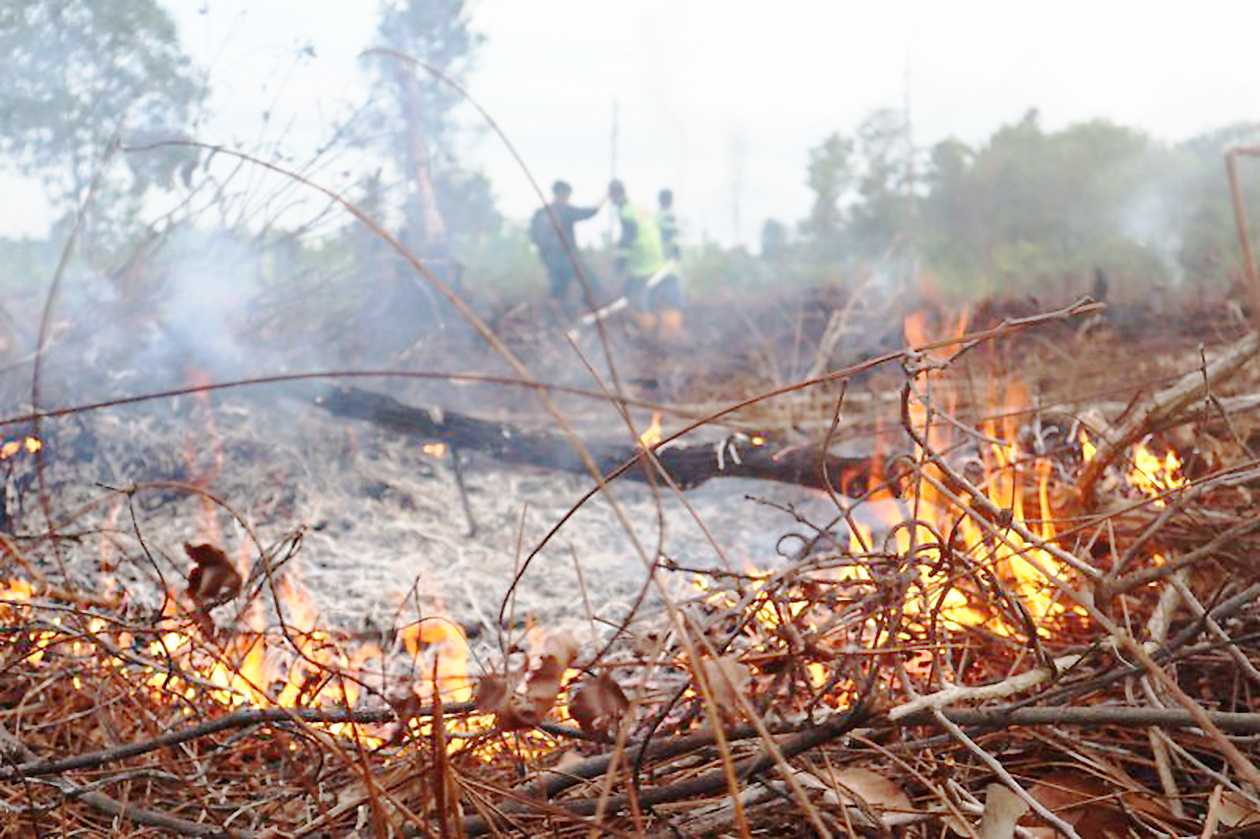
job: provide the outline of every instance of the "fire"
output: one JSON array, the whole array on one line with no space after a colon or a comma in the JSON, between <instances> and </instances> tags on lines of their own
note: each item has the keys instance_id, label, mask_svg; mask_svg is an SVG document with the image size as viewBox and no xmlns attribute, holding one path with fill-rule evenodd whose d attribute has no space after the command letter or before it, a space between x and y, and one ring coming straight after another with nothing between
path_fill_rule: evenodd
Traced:
<instances>
[{"instance_id":1,"label":"fire","mask_svg":"<svg viewBox=\"0 0 1260 839\"><path fill-rule=\"evenodd\" d=\"M448 619L430 618L404 626L388 647L370 639L361 639L330 629L293 563L262 581L260 593L252 599L228 600L209 615L183 591L169 591L150 634L121 629L100 618L90 618L88 627L101 643L92 643L55 615L25 636L31 647L23 660L38 665L49 651L81 657L82 684L91 685L88 674L96 669L124 677L152 702L191 717L208 703L228 710L242 707L356 709L387 692L393 697L401 684L411 684L422 701L466 702L472 698L474 683L469 671L470 648L462 630ZM223 467L225 455L208 392L200 390L191 397L202 418L202 430L188 434L183 453L192 485L211 490ZM0 622L13 627L35 622L37 613L31 601L39 592L23 579L0 580ZM197 496L198 541L217 545L223 542L218 509L208 494ZM321 726L333 735L352 737L371 749L383 744L385 733L374 726L340 723ZM29 435L0 443L0 460L40 451L44 443ZM450 719L447 724L467 734L482 733L494 726L492 717ZM100 552L104 588L117 585L109 573L116 550L103 537ZM243 578L253 562L246 542L232 563ZM427 456L446 457L449 447L436 441L422 447ZM206 386L210 379L196 369L188 374L189 386ZM122 505L119 501L107 514L111 531ZM451 738L451 748L463 748L469 741Z\"/></svg>"},{"instance_id":2,"label":"fire","mask_svg":"<svg viewBox=\"0 0 1260 839\"><path fill-rule=\"evenodd\" d=\"M1089 463L1093 461L1097 453L1097 449L1090 439L1083 427L1079 432L1079 440L1083 463Z\"/></svg>"},{"instance_id":3,"label":"fire","mask_svg":"<svg viewBox=\"0 0 1260 839\"><path fill-rule=\"evenodd\" d=\"M409 624L399 634L405 649L411 656L418 669L423 667L422 659L426 650L432 649L436 663L437 687L446 702L465 702L472 699L473 687L468 668L469 650L466 638L457 625L444 618L429 618ZM433 669L426 669L419 673L422 696L431 696L433 686L430 679Z\"/></svg>"},{"instance_id":4,"label":"fire","mask_svg":"<svg viewBox=\"0 0 1260 839\"><path fill-rule=\"evenodd\" d=\"M321 626L321 617L308 591L298 579L287 575L276 580L276 595L284 614L284 636L274 627L268 629L261 604L254 602L241 619L248 629L226 634L226 641L204 636L196 622L190 622L177 605L169 607L162 623L169 627L147 646L147 656L156 662L174 661L179 675L173 675L166 667L155 667L143 680L156 702L175 695L191 700L199 696L198 687L209 687L208 697L225 707L356 708L364 693L363 685L379 681L393 655L374 642L350 643ZM398 644L413 660L412 682L423 700L433 700L431 661L436 664L437 685L445 703L471 700L473 689L468 670L469 650L465 636L455 625L443 619L428 619L406 626L398 633ZM380 746L385 740L367 726L339 723L326 726L332 734L354 737L368 746Z\"/></svg>"},{"instance_id":5,"label":"fire","mask_svg":"<svg viewBox=\"0 0 1260 839\"><path fill-rule=\"evenodd\" d=\"M1136 445L1131 453L1132 465L1126 476L1128 483L1136 489L1150 497L1154 506L1161 507L1166 505L1161 496L1171 490L1185 487L1186 480L1182 473L1182 462L1174 451L1169 449L1162 460L1149 449L1150 436Z\"/></svg>"},{"instance_id":6,"label":"fire","mask_svg":"<svg viewBox=\"0 0 1260 839\"><path fill-rule=\"evenodd\" d=\"M7 440L0 444L0 461L7 460L23 452L34 454L42 449L43 443L39 438L31 436L25 436L17 439Z\"/></svg>"},{"instance_id":7,"label":"fire","mask_svg":"<svg viewBox=\"0 0 1260 839\"><path fill-rule=\"evenodd\" d=\"M984 420L977 431L991 442L980 444L978 452L983 478L978 484L992 505L1010 514L1010 523L986 521L962 512L957 501L942 489L950 485L940 467L923 459L928 455L916 445L917 474L897 499L885 491L852 510L854 523L849 532L849 553L859 561L836 572L839 579L874 583L870 565L884 555L915 556L918 571L906 590L904 613L909 618L928 617L958 627L984 627L999 634L1012 635L1027 630L1016 614L995 614L989 594L960 579L954 568L969 567L994 576L1034 621L1038 634L1048 634L1051 624L1076 610L1061 601L1039 567L1061 577L1069 573L1046 547L1056 539L1055 517L1051 499L1052 462L1047 458L1024 451L1018 441L1019 417L1032 404L1025 386L1012 379L1001 392L991 382L988 403L998 409L997 416ZM936 411L953 414L960 391L945 371L929 368L916 373L916 386L907 405L910 425L935 454L948 452L962 442L958 430L928 410L928 395ZM920 347L933 342L924 312L917 312L905 319L906 344ZM953 338L965 333L968 317L965 311L946 328ZM884 482L877 465L872 476L873 486ZM944 360L947 349L932 351L931 358Z\"/></svg>"},{"instance_id":8,"label":"fire","mask_svg":"<svg viewBox=\"0 0 1260 839\"><path fill-rule=\"evenodd\" d=\"M1128 485L1149 498L1152 505L1158 508L1165 507L1164 495L1171 491L1183 488L1189 483L1183 473L1183 464L1177 453L1169 447L1162 459L1150 449L1151 437L1147 436L1136 444L1130 453L1130 465L1124 479ZM1082 428L1078 436L1083 462L1088 463L1096 457L1097 449L1086 432Z\"/></svg>"},{"instance_id":9,"label":"fire","mask_svg":"<svg viewBox=\"0 0 1260 839\"><path fill-rule=\"evenodd\" d=\"M660 412L653 412L651 423L639 436L639 444L645 448L650 448L660 443L663 437Z\"/></svg>"},{"instance_id":10,"label":"fire","mask_svg":"<svg viewBox=\"0 0 1260 839\"><path fill-rule=\"evenodd\" d=\"M1070 579L1071 575L1048 548L1057 540L1054 462L1020 436L1021 419L1034 403L1023 383L1012 379L1002 388L990 380L987 404L994 414L977 424L978 439L941 420L937 411L953 414L962 388L947 369L927 367L915 373L915 387L907 406L909 424L930 452L916 447L914 478L897 494L882 489L849 509L848 556L819 574L868 592L895 578L900 591L897 608L908 624L977 628L1013 638L1031 631L1048 638L1056 624L1080 611L1059 596L1042 571ZM355 640L329 629L295 568L289 567L264 585L264 594L232 617L231 629L213 630L206 619L174 596L169 597L156 634L139 641L96 620L91 631L107 636L118 650L136 650L148 662L137 675L135 659L110 657L102 665L126 671L154 699L193 714L194 700L207 696L223 707L356 708L372 693L378 698L390 665L406 654L412 667L408 682L420 701L468 702L474 695L470 646L460 626L444 617L427 617L404 625L390 644ZM818 599L805 589L788 589L770 572L750 567L740 576L739 591L714 587L706 576L694 580L706 601L726 609L745 599L755 628L789 645L794 633L823 625ZM1127 481L1159 505L1161 495L1186 484L1177 453L1154 454L1148 438L1133 449ZM930 457L964 446L980 473L972 482L1002 515L987 519L961 510L968 498ZM197 484L209 485L224 457L209 414L200 450L189 445L188 462ZM831 661L845 650L797 647L800 678L816 691L832 683ZM20 580L0 581L0 619L31 608L32 586ZM933 343L926 315L920 311L905 320L905 339L913 347ZM326 729L376 746L384 742L380 732L364 725L335 724ZM448 721L454 732L485 732L494 724L492 716L476 715ZM915 670L928 654L903 627L896 638ZM32 436L0 445L0 459L39 450L42 442ZM662 415L656 411L638 441L645 449L663 440ZM827 700L840 704L852 698L853 685L832 686ZM1097 457L1095 446L1083 429L1078 437L1084 461ZM424 455L447 457L448 445L433 441L422 445ZM967 312L944 327L954 337L966 331ZM884 482L877 451L870 477L871 490ZM1004 609L981 578L1020 607ZM213 509L207 507L206 541L215 541ZM78 654L101 656L91 643L75 641ZM411 724L413 733L425 735L433 723L418 719ZM852 604L842 596L832 608L832 618ZM947 358L947 348L928 353L934 361ZM865 642L861 626L847 643ZM237 556L237 570L246 571L248 557ZM58 633L50 629L42 639L55 644ZM572 669L563 675L566 683L581 675ZM461 738L450 738L449 749L461 748ZM44 654L36 650L27 659L37 663Z\"/></svg>"}]
</instances>

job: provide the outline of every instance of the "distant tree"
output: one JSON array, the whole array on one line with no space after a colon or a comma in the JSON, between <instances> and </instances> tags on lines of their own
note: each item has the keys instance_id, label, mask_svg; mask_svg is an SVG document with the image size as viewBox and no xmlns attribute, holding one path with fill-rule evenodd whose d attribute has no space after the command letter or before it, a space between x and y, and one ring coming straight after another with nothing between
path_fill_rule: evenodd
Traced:
<instances>
[{"instance_id":1,"label":"distant tree","mask_svg":"<svg viewBox=\"0 0 1260 839\"><path fill-rule=\"evenodd\" d=\"M1179 212L1177 263L1191 280L1218 279L1236 280L1242 277L1241 256L1224 167L1224 154L1231 147L1260 144L1260 123L1241 122L1199 135L1181 144L1174 150L1180 163L1173 201ZM1239 168L1240 182L1247 207L1253 242L1260 240L1260 166L1255 159L1243 159Z\"/></svg>"},{"instance_id":2,"label":"distant tree","mask_svg":"<svg viewBox=\"0 0 1260 839\"><path fill-rule=\"evenodd\" d=\"M979 237L983 230L983 220L977 216L977 208L967 199L966 182L970 168L974 163L975 151L957 139L947 139L931 147L925 175L927 194L920 205L921 223L920 249L926 259L938 273L951 277L959 277L974 269L976 256L982 247Z\"/></svg>"},{"instance_id":3,"label":"distant tree","mask_svg":"<svg viewBox=\"0 0 1260 839\"><path fill-rule=\"evenodd\" d=\"M185 132L206 92L202 76L181 50L173 20L155 0L14 0L0 5L0 53L5 56L5 78L0 87L0 151L9 156L21 173L40 177L56 207L66 211L84 195L111 140L167 139ZM171 150L165 152L124 155L103 180L98 208L106 208L115 233L134 217L149 187L170 187L180 165L188 163L189 153Z\"/></svg>"},{"instance_id":4,"label":"distant tree","mask_svg":"<svg viewBox=\"0 0 1260 839\"><path fill-rule=\"evenodd\" d=\"M1041 128L1036 110L1030 110L1021 120L1001 128L974 152L953 140L933 148L923 220L927 257L940 272L966 282L981 281L991 289L1058 281L1064 277L1089 274L1101 259L1135 253L1129 218L1150 174L1149 165L1155 150L1145 134L1099 119L1047 133ZM1144 267L1156 263L1143 259Z\"/></svg>"},{"instance_id":5,"label":"distant tree","mask_svg":"<svg viewBox=\"0 0 1260 839\"><path fill-rule=\"evenodd\" d=\"M822 275L893 253L903 265L909 257L950 287L985 293L1000 291L1058 296L1087 291L1097 268L1104 268L1117 290L1129 289L1131 297L1176 276L1237 279L1240 263L1221 156L1230 146L1260 142L1260 123L1238 123L1175 146L1154 142L1145 133L1099 118L1047 132L1035 108L973 147L952 138L936 144L925 154L910 146L903 113L895 110L873 111L850 138L834 133L810 151L807 175L814 199L809 216L800 223L804 269ZM1253 235L1260 237L1260 166L1243 165L1243 188L1251 213Z\"/></svg>"},{"instance_id":6,"label":"distant tree","mask_svg":"<svg viewBox=\"0 0 1260 839\"><path fill-rule=\"evenodd\" d=\"M765 221L762 227L760 238L760 254L763 259L770 261L780 261L786 256L789 245L789 232L786 225L776 219L770 218Z\"/></svg>"},{"instance_id":7,"label":"distant tree","mask_svg":"<svg viewBox=\"0 0 1260 839\"><path fill-rule=\"evenodd\" d=\"M496 233L502 220L495 207L489 181L480 174L466 170L460 165L459 144L466 136L456 120L460 97L450 86L431 77L426 70L389 56L375 55L372 60L383 91L388 91L370 117L373 134L383 136L389 153L408 187L404 201L404 241L422 256L449 247L451 238ZM471 29L464 0L388 0L381 5L377 43L430 65L458 83L464 81L485 38Z\"/></svg>"},{"instance_id":8,"label":"distant tree","mask_svg":"<svg viewBox=\"0 0 1260 839\"><path fill-rule=\"evenodd\" d=\"M844 247L843 239L846 217L842 202L853 187L855 177L853 156L854 146L853 140L834 132L809 151L807 183L814 196L809 217L801 225L801 233L822 258L838 258L843 255Z\"/></svg>"},{"instance_id":9,"label":"distant tree","mask_svg":"<svg viewBox=\"0 0 1260 839\"><path fill-rule=\"evenodd\" d=\"M914 247L919 182L923 173L918 165L916 150L909 145L905 112L893 109L880 109L870 114L859 127L857 133L857 155L861 162L862 173L857 186L858 198L852 207L849 228L856 255L872 259L884 255L895 243Z\"/></svg>"}]
</instances>

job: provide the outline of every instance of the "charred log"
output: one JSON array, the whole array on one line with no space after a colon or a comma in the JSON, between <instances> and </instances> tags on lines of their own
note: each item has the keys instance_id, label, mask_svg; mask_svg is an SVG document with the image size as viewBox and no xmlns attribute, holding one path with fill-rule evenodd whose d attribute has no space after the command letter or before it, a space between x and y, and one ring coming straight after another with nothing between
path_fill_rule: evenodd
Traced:
<instances>
[{"instance_id":1,"label":"charred log","mask_svg":"<svg viewBox=\"0 0 1260 839\"><path fill-rule=\"evenodd\" d=\"M441 409L410 406L384 394L353 388L336 388L319 397L315 402L333 415L370 422L380 427L428 441L444 442L453 448L479 452L504 462L586 475L586 467L567 439L557 434L529 431L514 426ZM819 446L783 448L736 433L716 443L684 445L673 443L658 447L655 454L673 481L685 489L694 488L714 477L754 478L826 490L823 467L835 490L866 487L870 464L869 459L823 455ZM613 441L584 441L602 474L606 476L644 452L639 446ZM643 482L650 480L647 469L633 468L624 472L626 478Z\"/></svg>"}]
</instances>

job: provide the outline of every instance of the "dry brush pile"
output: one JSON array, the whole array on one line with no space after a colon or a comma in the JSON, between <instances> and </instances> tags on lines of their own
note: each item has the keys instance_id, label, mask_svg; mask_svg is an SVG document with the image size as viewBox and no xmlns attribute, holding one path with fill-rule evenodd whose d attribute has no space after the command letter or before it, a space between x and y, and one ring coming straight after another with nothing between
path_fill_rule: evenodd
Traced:
<instances>
[{"instance_id":1,"label":"dry brush pile","mask_svg":"<svg viewBox=\"0 0 1260 839\"><path fill-rule=\"evenodd\" d=\"M1260 817L1253 739L1260 733L1256 548L1252 495L1260 470L1253 452L1254 335L1201 352L1169 352L1166 368L1117 411L1039 404L1046 364L1029 337L1098 312L1088 303L967 332L963 320L930 336L910 328L911 345L775 397L813 405L824 449L852 428L876 428L880 463L861 476L832 475L834 520L803 517L763 565L737 568L722 556L698 568L642 543L643 599L661 604L610 620L588 601L573 606L588 630L518 625L504 597L498 658L473 671L460 629L437 614L404 621L369 638L313 624L302 611L286 568L303 549L302 528L268 545L257 540L245 510L194 483L172 488L237 521L249 554L230 558L213 539L186 545L185 581L166 578L131 504L140 487L116 487L118 522L138 562L153 564L160 608L74 585L59 570L87 538L53 496L39 494L44 526L1 543L8 568L0 595L0 822L6 835L649 835L1198 835L1207 823L1238 832ZM1069 353L1116 353L1124 343L1078 334ZM33 436L6 447L6 460L39 457ZM625 468L652 470L665 437ZM866 394L847 384L872 370L883 371ZM764 399L741 409L765 427ZM670 493L666 472L654 472L660 493ZM807 445L779 434L768 445Z\"/></svg>"}]
</instances>

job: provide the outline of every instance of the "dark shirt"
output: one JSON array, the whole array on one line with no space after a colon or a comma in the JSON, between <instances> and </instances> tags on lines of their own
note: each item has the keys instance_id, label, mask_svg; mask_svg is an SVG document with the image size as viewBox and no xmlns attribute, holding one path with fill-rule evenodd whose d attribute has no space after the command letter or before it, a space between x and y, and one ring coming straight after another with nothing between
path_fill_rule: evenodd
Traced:
<instances>
[{"instance_id":1,"label":"dark shirt","mask_svg":"<svg viewBox=\"0 0 1260 839\"><path fill-rule=\"evenodd\" d=\"M657 219L661 234L662 244L667 257L677 259L680 255L680 248L678 242L678 226L677 219L672 209L662 209L658 212Z\"/></svg>"},{"instance_id":2,"label":"dark shirt","mask_svg":"<svg viewBox=\"0 0 1260 839\"><path fill-rule=\"evenodd\" d=\"M538 209L531 224L531 237L545 258L552 257L563 258L566 253L565 242L571 247L575 247L575 223L592 217L599 211L599 207L582 207L566 204L561 205L553 203L549 206L560 228L563 241L556 236L556 231L546 209Z\"/></svg>"}]
</instances>

